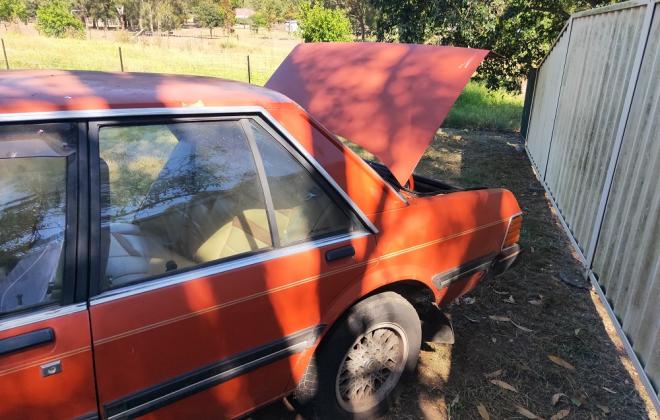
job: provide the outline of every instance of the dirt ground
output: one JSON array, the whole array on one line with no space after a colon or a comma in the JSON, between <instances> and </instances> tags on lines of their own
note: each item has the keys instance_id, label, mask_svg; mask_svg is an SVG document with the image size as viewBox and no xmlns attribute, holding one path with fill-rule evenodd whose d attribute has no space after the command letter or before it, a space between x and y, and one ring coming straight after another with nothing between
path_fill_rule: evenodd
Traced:
<instances>
[{"instance_id":1,"label":"dirt ground","mask_svg":"<svg viewBox=\"0 0 660 420\"><path fill-rule=\"evenodd\" d=\"M579 265L541 186L535 178L526 155L515 134L446 129L440 132L417 168L417 173L462 186L502 186L514 192L525 212L521 242L526 251L519 266L501 276L482 284L473 292L445 309L453 321L456 337L455 345L423 344L416 376L407 380L385 419L515 419L535 418L570 419L659 419L597 295L582 278ZM272 418L291 419L297 416L279 402L253 415L255 419Z\"/></svg>"}]
</instances>

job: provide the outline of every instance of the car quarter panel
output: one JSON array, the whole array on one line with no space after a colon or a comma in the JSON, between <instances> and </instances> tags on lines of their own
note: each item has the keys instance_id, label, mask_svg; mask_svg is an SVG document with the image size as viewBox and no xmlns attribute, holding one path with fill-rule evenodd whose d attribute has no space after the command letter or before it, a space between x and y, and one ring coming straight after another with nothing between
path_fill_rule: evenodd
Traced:
<instances>
[{"instance_id":1,"label":"car quarter panel","mask_svg":"<svg viewBox=\"0 0 660 420\"><path fill-rule=\"evenodd\" d=\"M336 298L323 315L323 324L331 325L350 307L365 296L390 284L411 280L433 291L437 303L446 304L475 288L484 276L484 270L478 270L458 277L446 287L439 290L433 282L434 276L485 258L490 262L499 252L511 217L520 213L520 209L512 193L504 188L458 192L430 197L410 199L410 206L374 215L374 222L379 229L376 247L368 258L370 263L359 281L351 282ZM313 348L294 356L295 369L291 387L301 379L314 351Z\"/></svg>"},{"instance_id":2,"label":"car quarter panel","mask_svg":"<svg viewBox=\"0 0 660 420\"><path fill-rule=\"evenodd\" d=\"M311 116L295 104L279 104L268 109L273 116L323 167L366 215L372 215L381 212L405 207L406 203L386 182L356 154L346 147L320 124L313 120Z\"/></svg>"}]
</instances>

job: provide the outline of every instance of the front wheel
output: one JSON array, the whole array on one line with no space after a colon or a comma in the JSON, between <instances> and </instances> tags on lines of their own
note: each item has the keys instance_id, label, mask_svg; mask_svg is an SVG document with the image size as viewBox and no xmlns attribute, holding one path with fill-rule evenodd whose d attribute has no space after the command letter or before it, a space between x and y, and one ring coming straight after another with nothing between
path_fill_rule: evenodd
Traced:
<instances>
[{"instance_id":1,"label":"front wheel","mask_svg":"<svg viewBox=\"0 0 660 420\"><path fill-rule=\"evenodd\" d=\"M417 362L421 340L421 329L419 317L411 304L395 292L385 292L370 297L356 304L325 338L316 353L294 395L299 407L304 414L311 418L367 418L381 413L387 408L388 400L404 375L413 371Z\"/></svg>"}]
</instances>

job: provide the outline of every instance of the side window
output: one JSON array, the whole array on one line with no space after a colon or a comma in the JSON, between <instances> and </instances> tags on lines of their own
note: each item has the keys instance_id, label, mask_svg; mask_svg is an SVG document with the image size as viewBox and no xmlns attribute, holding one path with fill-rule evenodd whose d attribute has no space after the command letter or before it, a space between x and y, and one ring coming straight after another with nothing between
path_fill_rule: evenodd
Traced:
<instances>
[{"instance_id":1,"label":"side window","mask_svg":"<svg viewBox=\"0 0 660 420\"><path fill-rule=\"evenodd\" d=\"M255 138L255 142L262 158L273 202L278 233L281 244L286 245L314 238L350 231L353 226L353 221L326 193L310 174L282 145L257 123L252 120L251 128Z\"/></svg>"},{"instance_id":2,"label":"side window","mask_svg":"<svg viewBox=\"0 0 660 420\"><path fill-rule=\"evenodd\" d=\"M0 316L17 310L60 302L63 290L65 237L67 221L67 189L75 187L75 178L66 176L70 167L75 164L75 146L78 133L76 124L45 124L0 126Z\"/></svg>"},{"instance_id":3,"label":"side window","mask_svg":"<svg viewBox=\"0 0 660 420\"><path fill-rule=\"evenodd\" d=\"M166 273L273 246L263 193L250 147L239 122L235 121L194 122L154 125L113 126L100 127L99 135L101 194L101 268L104 273L101 289L105 290Z\"/></svg>"}]
</instances>

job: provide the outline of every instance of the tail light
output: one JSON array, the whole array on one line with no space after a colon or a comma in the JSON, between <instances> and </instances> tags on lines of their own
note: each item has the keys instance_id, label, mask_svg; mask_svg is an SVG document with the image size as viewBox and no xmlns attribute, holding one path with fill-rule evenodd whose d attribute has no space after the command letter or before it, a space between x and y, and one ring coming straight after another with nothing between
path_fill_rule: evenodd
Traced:
<instances>
[{"instance_id":1,"label":"tail light","mask_svg":"<svg viewBox=\"0 0 660 420\"><path fill-rule=\"evenodd\" d=\"M502 249L504 249L517 243L520 239L520 234L522 223L522 215L516 215L511 218L509 224L507 232L503 242Z\"/></svg>"}]
</instances>

